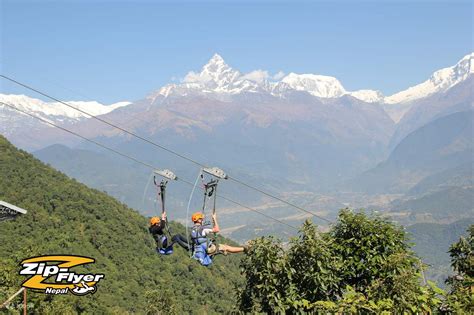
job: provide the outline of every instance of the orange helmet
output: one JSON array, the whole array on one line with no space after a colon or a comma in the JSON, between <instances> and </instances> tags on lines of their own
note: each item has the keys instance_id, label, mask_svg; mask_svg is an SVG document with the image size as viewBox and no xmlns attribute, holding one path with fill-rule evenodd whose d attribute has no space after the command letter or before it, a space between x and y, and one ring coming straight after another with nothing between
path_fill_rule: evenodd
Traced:
<instances>
[{"instance_id":1,"label":"orange helmet","mask_svg":"<svg viewBox=\"0 0 474 315\"><path fill-rule=\"evenodd\" d=\"M149 222L150 222L150 225L154 225L159 223L160 222L160 218L158 217L152 217Z\"/></svg>"},{"instance_id":2,"label":"orange helmet","mask_svg":"<svg viewBox=\"0 0 474 315\"><path fill-rule=\"evenodd\" d=\"M193 222L197 222L198 220L202 220L204 218L204 214L201 212L195 212L192 216L192 218L191 218Z\"/></svg>"}]
</instances>

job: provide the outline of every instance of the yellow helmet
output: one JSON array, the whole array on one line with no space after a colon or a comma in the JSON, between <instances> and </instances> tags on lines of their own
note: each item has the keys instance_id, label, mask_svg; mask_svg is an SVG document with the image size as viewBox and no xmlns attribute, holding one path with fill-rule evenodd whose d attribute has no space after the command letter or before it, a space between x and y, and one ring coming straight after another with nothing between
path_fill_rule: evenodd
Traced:
<instances>
[{"instance_id":1,"label":"yellow helmet","mask_svg":"<svg viewBox=\"0 0 474 315\"><path fill-rule=\"evenodd\" d=\"M160 222L160 218L158 217L152 217L149 222L150 222L150 225L154 225L159 223Z\"/></svg>"},{"instance_id":2,"label":"yellow helmet","mask_svg":"<svg viewBox=\"0 0 474 315\"><path fill-rule=\"evenodd\" d=\"M193 222L196 222L200 220L204 219L204 214L201 212L197 212L193 214L191 219L192 219Z\"/></svg>"}]
</instances>

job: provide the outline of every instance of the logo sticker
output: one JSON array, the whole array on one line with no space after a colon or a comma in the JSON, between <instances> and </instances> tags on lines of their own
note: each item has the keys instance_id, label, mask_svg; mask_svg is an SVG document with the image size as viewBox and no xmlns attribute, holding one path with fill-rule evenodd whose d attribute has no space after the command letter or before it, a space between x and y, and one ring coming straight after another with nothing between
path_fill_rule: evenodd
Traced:
<instances>
[{"instance_id":1,"label":"logo sticker","mask_svg":"<svg viewBox=\"0 0 474 315\"><path fill-rule=\"evenodd\" d=\"M69 269L77 266L94 263L96 259L82 256L58 255L56 256L39 256L23 260L21 263L22 268L19 273L20 275L31 276L27 280L23 282L22 286L26 288L38 290L46 294L64 294L71 293L75 295L85 295L90 293L94 294L97 290L97 283L101 280L105 278L105 274L79 274Z\"/></svg>"}]
</instances>

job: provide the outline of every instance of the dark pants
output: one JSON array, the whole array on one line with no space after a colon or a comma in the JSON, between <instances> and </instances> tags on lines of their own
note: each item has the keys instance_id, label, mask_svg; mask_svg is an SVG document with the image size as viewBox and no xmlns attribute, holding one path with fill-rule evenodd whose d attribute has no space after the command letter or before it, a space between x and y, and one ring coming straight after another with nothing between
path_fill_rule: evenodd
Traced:
<instances>
[{"instance_id":1,"label":"dark pants","mask_svg":"<svg viewBox=\"0 0 474 315\"><path fill-rule=\"evenodd\" d=\"M190 247L188 243L187 238L180 234L177 234L172 237L172 241L171 245L175 244L173 243L178 243L178 245L182 247L184 249L188 251L190 250Z\"/></svg>"}]
</instances>

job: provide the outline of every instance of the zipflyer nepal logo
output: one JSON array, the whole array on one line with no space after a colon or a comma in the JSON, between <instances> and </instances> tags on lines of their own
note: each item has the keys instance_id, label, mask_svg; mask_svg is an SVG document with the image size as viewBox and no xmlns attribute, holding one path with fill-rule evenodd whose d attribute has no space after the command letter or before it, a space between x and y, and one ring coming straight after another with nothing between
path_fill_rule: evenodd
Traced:
<instances>
[{"instance_id":1,"label":"zipflyer nepal logo","mask_svg":"<svg viewBox=\"0 0 474 315\"><path fill-rule=\"evenodd\" d=\"M81 295L94 294L97 290L97 283L101 280L105 278L105 274L78 274L70 269L74 267L91 263L95 263L95 259L82 256L59 255L55 256L42 256L34 257L23 260L20 264L22 268L18 274L30 277L21 285L25 288L37 290L46 294L66 294L70 293L81 296Z\"/></svg>"}]
</instances>

